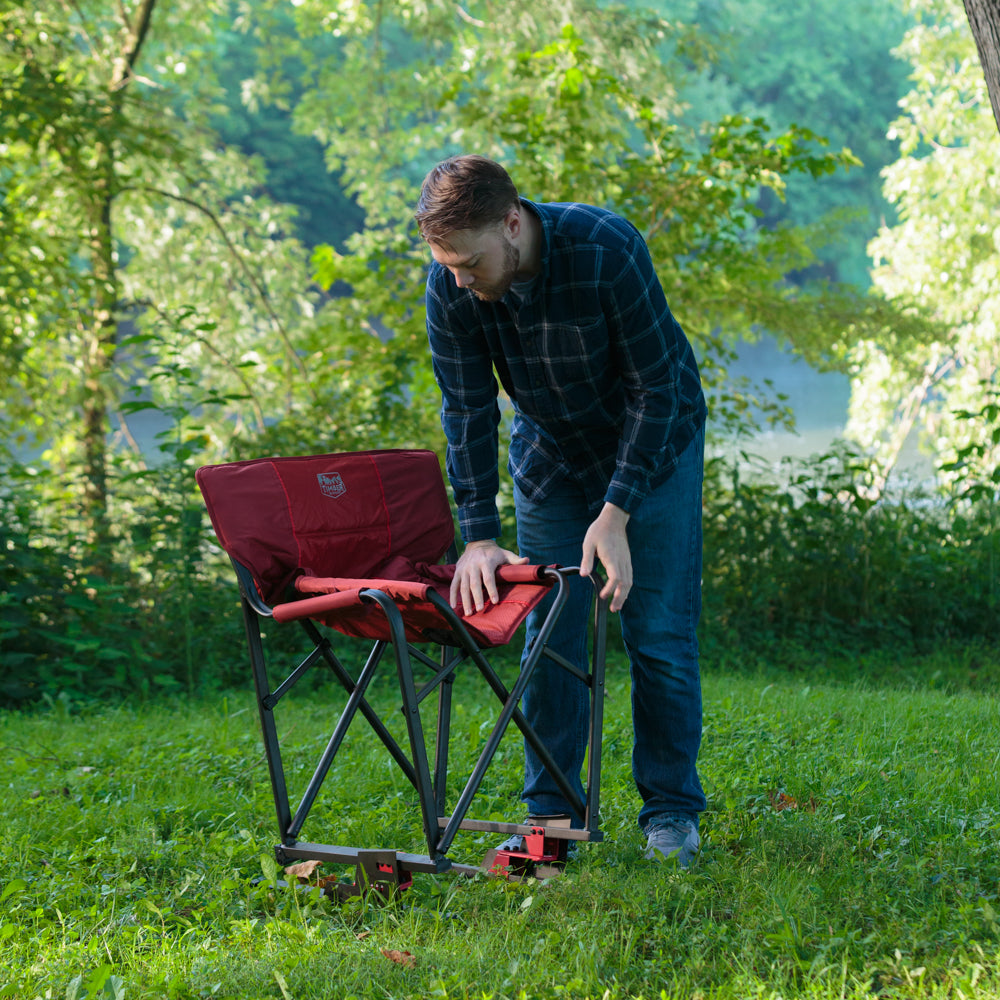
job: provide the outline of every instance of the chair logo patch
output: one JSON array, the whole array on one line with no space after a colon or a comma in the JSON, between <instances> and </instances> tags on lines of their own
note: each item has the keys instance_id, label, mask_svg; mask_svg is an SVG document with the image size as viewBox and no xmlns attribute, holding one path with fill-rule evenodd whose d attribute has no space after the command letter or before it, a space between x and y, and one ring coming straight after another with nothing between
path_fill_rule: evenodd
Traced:
<instances>
[{"instance_id":1,"label":"chair logo patch","mask_svg":"<svg viewBox=\"0 0 1000 1000\"><path fill-rule=\"evenodd\" d=\"M321 491L326 497L336 498L341 496L346 492L346 488L340 474L336 473L330 473L328 474L319 474L317 476Z\"/></svg>"}]
</instances>

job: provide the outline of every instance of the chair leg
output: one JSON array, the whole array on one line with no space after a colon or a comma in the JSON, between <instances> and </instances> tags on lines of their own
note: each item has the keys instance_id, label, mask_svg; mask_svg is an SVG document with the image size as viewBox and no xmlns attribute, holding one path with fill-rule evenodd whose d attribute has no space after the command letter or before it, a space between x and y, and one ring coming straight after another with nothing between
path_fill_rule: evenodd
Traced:
<instances>
[{"instance_id":1,"label":"chair leg","mask_svg":"<svg viewBox=\"0 0 1000 1000\"><path fill-rule=\"evenodd\" d=\"M402 617L396 604L383 592L373 589L360 592L362 599L376 603L382 608L391 632L397 667L397 673L411 750L412 765L416 778L415 786L419 797L424 830L430 856L434 858L443 856L444 852L437 850L437 814L433 784L431 778L419 708L419 701L410 660Z\"/></svg>"},{"instance_id":2,"label":"chair leg","mask_svg":"<svg viewBox=\"0 0 1000 1000\"><path fill-rule=\"evenodd\" d=\"M264 746L274 800L280 837L283 844L295 843L287 837L291 819L290 807L270 693L258 615L246 597L242 596L242 611L257 700Z\"/></svg>"},{"instance_id":3,"label":"chair leg","mask_svg":"<svg viewBox=\"0 0 1000 1000\"><path fill-rule=\"evenodd\" d=\"M288 835L293 843L297 838L325 779L350 725L364 700L365 693L381 660L385 644L377 644L365 664L342 712L304 793L298 808L288 827Z\"/></svg>"},{"instance_id":4,"label":"chair leg","mask_svg":"<svg viewBox=\"0 0 1000 1000\"><path fill-rule=\"evenodd\" d=\"M446 602L435 594L428 595L451 625L466 653L475 663L483 677L504 706L491 734L437 842L437 849L445 854L461 826L509 723L513 721L535 751L580 820L587 824L589 811L588 803L581 800L517 706L526 686L545 651L545 644L568 597L564 578L559 574L557 591L551 608L513 688L509 692ZM597 822L594 810L594 827Z\"/></svg>"},{"instance_id":5,"label":"chair leg","mask_svg":"<svg viewBox=\"0 0 1000 1000\"><path fill-rule=\"evenodd\" d=\"M454 676L447 668L449 651L442 648L433 780L430 770L419 706L423 693L416 688L402 617L396 604L380 590L364 590L361 598L380 605L391 631L391 643L376 643L356 682L333 653L329 643L310 621L302 622L315 647L295 677L322 656L348 694L348 699L294 817L290 807L273 708L290 683L272 693L269 688L257 611L244 599L244 618L265 747L282 844L289 857L300 855L296 845L298 836L355 715L361 711L417 792L428 849L427 862L436 870L443 870L452 864L446 856L511 721L532 745L583 823L589 840L600 840L599 813L601 746L604 707L607 603L596 602L594 646L590 676L580 675L591 687L590 747L585 800L580 800L518 707L525 688L542 655L562 659L546 650L546 641L567 597L561 576L555 602L515 684L509 691L456 617L453 626L466 657L471 658L503 707L450 817L445 818L448 757ZM364 696L387 645L393 648L411 755L406 755ZM300 844L311 852L329 850L338 856L347 849ZM469 821L469 829L492 825Z\"/></svg>"},{"instance_id":6,"label":"chair leg","mask_svg":"<svg viewBox=\"0 0 1000 1000\"><path fill-rule=\"evenodd\" d=\"M600 786L604 706L606 690L605 680L608 608L608 602L597 597L595 604L594 636L590 684L591 688L591 705L587 777L587 797L585 825L593 840L603 839L599 829L600 815Z\"/></svg>"},{"instance_id":7,"label":"chair leg","mask_svg":"<svg viewBox=\"0 0 1000 1000\"><path fill-rule=\"evenodd\" d=\"M448 674L440 684L438 688L437 724L435 746L435 765L434 782L436 815L440 816L445 812L447 795L447 774L449 751L450 729L454 683L454 674ZM442 666L449 655L449 649L441 647Z\"/></svg>"},{"instance_id":8,"label":"chair leg","mask_svg":"<svg viewBox=\"0 0 1000 1000\"><path fill-rule=\"evenodd\" d=\"M366 700L362 699L359 706L361 712L407 778L415 785L417 780L411 763L378 715ZM350 694L354 692L355 682L333 652L331 644L319 631L311 621L303 619L302 624L309 637L314 642L341 685ZM383 642L378 644L378 649L384 649L387 644Z\"/></svg>"}]
</instances>

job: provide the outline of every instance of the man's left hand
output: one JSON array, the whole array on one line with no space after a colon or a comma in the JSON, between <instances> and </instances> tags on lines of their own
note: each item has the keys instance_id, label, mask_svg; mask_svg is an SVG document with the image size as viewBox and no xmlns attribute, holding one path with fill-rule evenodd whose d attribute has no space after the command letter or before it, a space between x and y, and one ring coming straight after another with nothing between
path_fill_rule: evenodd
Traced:
<instances>
[{"instance_id":1,"label":"man's left hand","mask_svg":"<svg viewBox=\"0 0 1000 1000\"><path fill-rule=\"evenodd\" d=\"M601 512L588 529L584 538L580 570L581 576L587 576L592 572L596 559L601 563L607 576L607 580L600 593L602 599L610 598L609 611L618 612L624 604L632 585L632 563L626 531L629 515L620 508L606 502Z\"/></svg>"}]
</instances>

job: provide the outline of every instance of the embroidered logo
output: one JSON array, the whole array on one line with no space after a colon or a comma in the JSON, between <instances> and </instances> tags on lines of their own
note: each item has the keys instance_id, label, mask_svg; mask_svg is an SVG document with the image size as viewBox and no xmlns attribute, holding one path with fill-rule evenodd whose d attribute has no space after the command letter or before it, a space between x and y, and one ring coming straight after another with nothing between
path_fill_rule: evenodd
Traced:
<instances>
[{"instance_id":1,"label":"embroidered logo","mask_svg":"<svg viewBox=\"0 0 1000 1000\"><path fill-rule=\"evenodd\" d=\"M346 492L346 488L340 474L336 473L330 473L328 474L319 474L317 476L321 491L326 497L336 498L341 496Z\"/></svg>"}]
</instances>

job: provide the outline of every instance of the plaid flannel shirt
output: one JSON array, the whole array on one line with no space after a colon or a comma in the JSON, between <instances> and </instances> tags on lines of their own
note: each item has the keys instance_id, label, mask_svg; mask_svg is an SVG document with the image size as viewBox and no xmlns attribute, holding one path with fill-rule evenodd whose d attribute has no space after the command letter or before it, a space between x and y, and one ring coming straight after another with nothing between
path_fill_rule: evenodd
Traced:
<instances>
[{"instance_id":1,"label":"plaid flannel shirt","mask_svg":"<svg viewBox=\"0 0 1000 1000\"><path fill-rule=\"evenodd\" d=\"M706 406L695 358L683 331L671 313L642 236L628 221L606 210L579 204L537 204L522 199L523 206L537 215L542 225L542 270L520 295L514 289L497 302L481 302L470 290L459 288L448 270L433 262L426 282L427 328L435 376L442 392L441 422L447 438L447 467L465 542L498 537L501 528L497 511L499 406L497 376L513 406L508 467L519 488L533 500L543 500L553 484L568 476L579 483L595 510L606 500L631 513L649 491L670 477L680 454L706 420Z\"/></svg>"}]
</instances>

